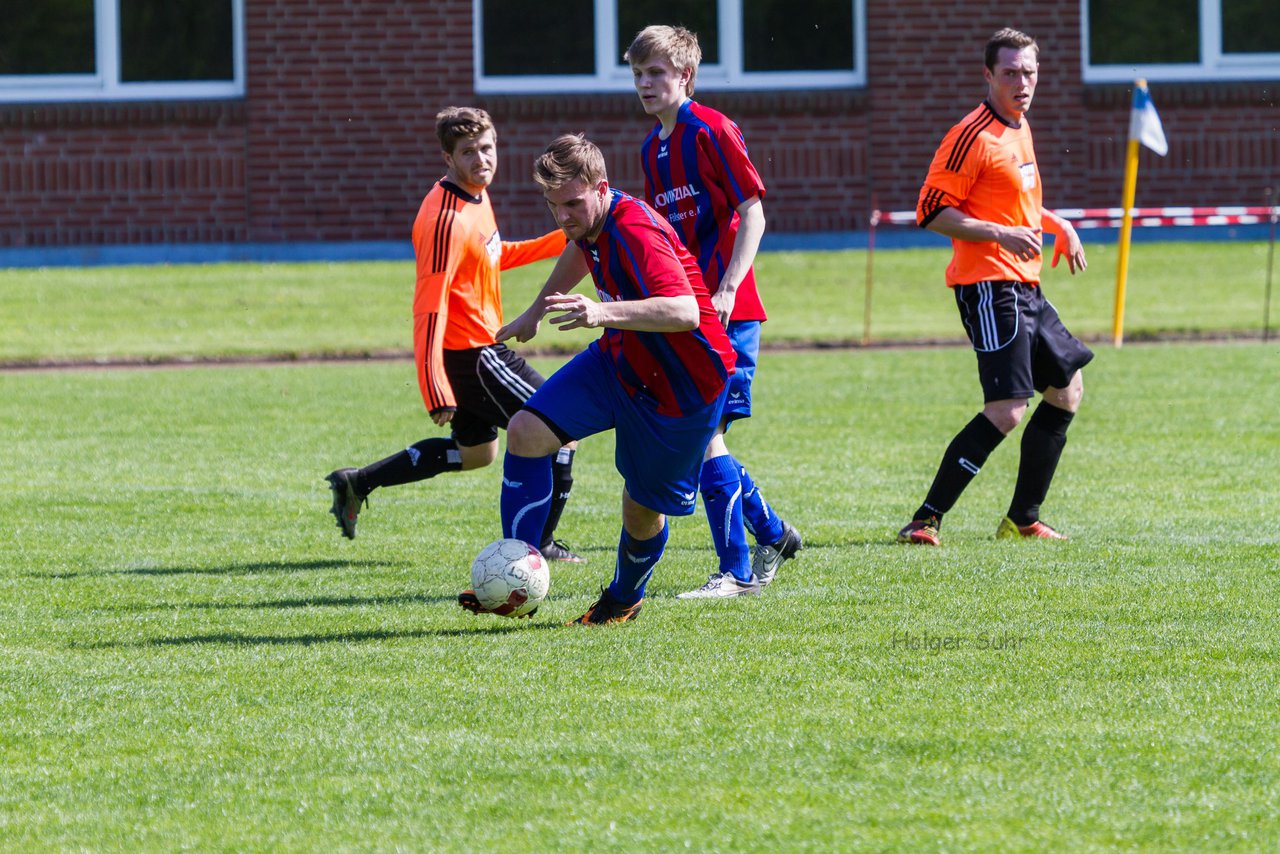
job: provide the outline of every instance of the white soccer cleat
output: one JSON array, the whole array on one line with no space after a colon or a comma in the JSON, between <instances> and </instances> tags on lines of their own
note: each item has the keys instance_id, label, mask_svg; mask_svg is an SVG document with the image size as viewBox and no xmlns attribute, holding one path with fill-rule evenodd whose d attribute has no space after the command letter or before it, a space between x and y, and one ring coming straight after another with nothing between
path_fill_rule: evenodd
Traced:
<instances>
[{"instance_id":1,"label":"white soccer cleat","mask_svg":"<svg viewBox=\"0 0 1280 854\"><path fill-rule=\"evenodd\" d=\"M728 598L745 595L757 595L761 593L762 586L758 580L753 576L751 581L747 582L738 581L730 572L712 574L707 582L698 589L679 594L677 598L686 599Z\"/></svg>"}]
</instances>

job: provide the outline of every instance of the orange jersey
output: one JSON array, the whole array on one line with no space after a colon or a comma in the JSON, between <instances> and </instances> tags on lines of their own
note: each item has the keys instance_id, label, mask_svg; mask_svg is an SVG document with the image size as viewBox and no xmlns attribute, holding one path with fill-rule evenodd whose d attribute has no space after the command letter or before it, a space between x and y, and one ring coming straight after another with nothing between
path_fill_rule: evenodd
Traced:
<instances>
[{"instance_id":1,"label":"orange jersey","mask_svg":"<svg viewBox=\"0 0 1280 854\"><path fill-rule=\"evenodd\" d=\"M417 271L413 308L414 320L414 346L420 389L429 412L457 406L452 387L443 367L443 351L471 349L495 344L495 335L503 322L499 271L559 255L566 243L563 232L556 230L532 241L502 242L487 192L474 197L450 182L440 180L424 198L412 229Z\"/></svg>"},{"instance_id":2,"label":"orange jersey","mask_svg":"<svg viewBox=\"0 0 1280 854\"><path fill-rule=\"evenodd\" d=\"M1005 122L985 101L946 134L935 155L918 199L917 221L923 228L945 207L953 207L970 217L1009 226L1024 226L1040 231L1042 194L1030 129L1025 119L1015 126ZM1042 260L1040 255L1021 261L995 242L974 242L953 239L953 257L946 271L947 286L1006 280L1039 283Z\"/></svg>"}]
</instances>

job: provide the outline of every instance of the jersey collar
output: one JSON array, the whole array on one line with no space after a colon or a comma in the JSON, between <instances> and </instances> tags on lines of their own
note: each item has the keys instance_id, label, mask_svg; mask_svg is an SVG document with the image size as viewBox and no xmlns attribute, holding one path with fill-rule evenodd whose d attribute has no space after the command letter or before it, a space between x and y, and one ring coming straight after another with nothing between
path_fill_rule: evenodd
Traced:
<instances>
[{"instance_id":1,"label":"jersey collar","mask_svg":"<svg viewBox=\"0 0 1280 854\"><path fill-rule=\"evenodd\" d=\"M448 179L442 178L438 182L444 190L471 204L478 204L482 202L482 196L476 195L472 195Z\"/></svg>"},{"instance_id":2,"label":"jersey collar","mask_svg":"<svg viewBox=\"0 0 1280 854\"><path fill-rule=\"evenodd\" d=\"M988 100L984 99L983 104L995 119L999 121L1003 124L1012 129L1020 129L1022 125L1021 122L1011 122L1002 117L994 108Z\"/></svg>"}]
</instances>

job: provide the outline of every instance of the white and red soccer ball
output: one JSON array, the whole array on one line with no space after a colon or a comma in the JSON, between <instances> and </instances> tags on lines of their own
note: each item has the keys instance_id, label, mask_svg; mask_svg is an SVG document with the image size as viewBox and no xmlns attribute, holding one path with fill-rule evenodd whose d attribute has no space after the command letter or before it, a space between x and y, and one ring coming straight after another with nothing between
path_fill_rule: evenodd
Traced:
<instances>
[{"instance_id":1,"label":"white and red soccer ball","mask_svg":"<svg viewBox=\"0 0 1280 854\"><path fill-rule=\"evenodd\" d=\"M550 577L548 566L538 549L519 539L502 539L489 544L476 557L472 566L472 587L479 602L483 607L498 615L510 617L520 617L528 614L538 607L549 591Z\"/></svg>"}]
</instances>

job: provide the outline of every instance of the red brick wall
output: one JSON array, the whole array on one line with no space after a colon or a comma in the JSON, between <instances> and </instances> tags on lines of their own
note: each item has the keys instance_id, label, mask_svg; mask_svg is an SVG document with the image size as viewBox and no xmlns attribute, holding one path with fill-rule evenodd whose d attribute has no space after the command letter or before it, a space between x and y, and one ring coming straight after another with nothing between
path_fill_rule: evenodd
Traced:
<instances>
[{"instance_id":1,"label":"red brick wall","mask_svg":"<svg viewBox=\"0 0 1280 854\"><path fill-rule=\"evenodd\" d=\"M499 128L502 162L493 197L507 236L527 236L551 226L529 174L531 161L551 137L566 130L584 130L604 148L615 186L639 193L638 144L649 125L631 93L575 96L477 96L472 89L472 0L256 0L246 3L247 98L234 101L0 107L0 247L198 241L405 240L420 198L443 169L434 136L433 115L444 104L478 103L491 111ZM1081 85L1079 4L1041 4L1008 18L1006 2L950 4L868 0L868 87L864 90L756 93L699 92L698 99L729 114L743 127L752 156L770 189L766 208L771 232L864 229L873 196L885 210L911 208L932 152L946 129L983 98L981 48L990 32L1008 23L1035 34L1041 43L1041 83L1031 115L1048 204L1061 208L1118 205L1128 111L1128 87ZM1168 159L1144 152L1138 204L1262 204L1266 185L1280 179L1280 111L1275 83L1157 84L1152 89L1171 144Z\"/></svg>"},{"instance_id":2,"label":"red brick wall","mask_svg":"<svg viewBox=\"0 0 1280 854\"><path fill-rule=\"evenodd\" d=\"M1082 206L1085 201L1066 176L1079 173L1079 155L1084 151L1088 133L1080 91L1079 4L1060 3L1026 7L1015 18L1007 15L1008 3L971 1L963 3L869 3L868 10L870 124L873 140L873 185L883 209L913 209L928 165L945 132L985 98L983 51L991 33L1008 25L1032 34L1040 45L1041 77L1030 116L1045 189L1045 203L1050 206Z\"/></svg>"},{"instance_id":3,"label":"red brick wall","mask_svg":"<svg viewBox=\"0 0 1280 854\"><path fill-rule=\"evenodd\" d=\"M41 246L133 243L242 241L251 237L246 214L245 111L243 103L208 103L18 107L0 107L0 150L4 154L0 174L0 246Z\"/></svg>"},{"instance_id":4,"label":"red brick wall","mask_svg":"<svg viewBox=\"0 0 1280 854\"><path fill-rule=\"evenodd\" d=\"M1153 95L1170 147L1164 159L1145 149L1141 150L1136 204L1143 206L1178 204L1275 204L1275 195L1267 196L1266 189L1280 184L1280 83L1182 84L1152 84ZM1120 206L1130 91L1126 86L1090 87L1081 94L1088 122L1106 132L1096 132L1088 141L1086 154L1075 167L1084 177L1081 196L1094 204Z\"/></svg>"},{"instance_id":5,"label":"red brick wall","mask_svg":"<svg viewBox=\"0 0 1280 854\"><path fill-rule=\"evenodd\" d=\"M863 93L846 91L751 94L714 92L698 93L699 101L731 115L745 131L749 152L767 187L766 208L769 228L790 231L851 230L865 222L868 164ZM606 95L558 97L490 96L476 99L492 114L500 133L502 154L501 177L491 193L504 229L513 234L549 229L553 224L530 178L533 160L555 135L568 131L585 131L604 151L612 185L639 195L644 190L638 147L654 121L643 113L633 93Z\"/></svg>"},{"instance_id":6,"label":"red brick wall","mask_svg":"<svg viewBox=\"0 0 1280 854\"><path fill-rule=\"evenodd\" d=\"M248 206L255 240L407 239L420 200L443 169L434 132L434 114L443 104L472 102L471 0L263 0L246 4L248 75L247 172L249 177Z\"/></svg>"}]
</instances>

